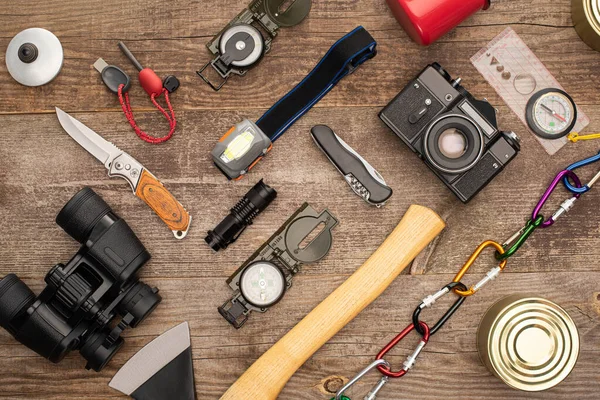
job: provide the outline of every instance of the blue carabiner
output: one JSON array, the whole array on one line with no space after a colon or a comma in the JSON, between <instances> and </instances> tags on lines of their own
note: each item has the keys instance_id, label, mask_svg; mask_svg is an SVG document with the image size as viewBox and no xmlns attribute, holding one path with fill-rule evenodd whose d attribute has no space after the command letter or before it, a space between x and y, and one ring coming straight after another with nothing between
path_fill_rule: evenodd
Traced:
<instances>
[{"instance_id":1,"label":"blue carabiner","mask_svg":"<svg viewBox=\"0 0 600 400\"><path fill-rule=\"evenodd\" d=\"M569 180L568 176L563 177L563 182L566 188L571 192L575 194L581 194L585 193L590 190L591 187L598 177L598 175L587 184L579 188L575 187ZM581 167L586 166L595 162L600 161L600 152L596 155L569 165L566 169L572 171L576 169Z\"/></svg>"}]
</instances>

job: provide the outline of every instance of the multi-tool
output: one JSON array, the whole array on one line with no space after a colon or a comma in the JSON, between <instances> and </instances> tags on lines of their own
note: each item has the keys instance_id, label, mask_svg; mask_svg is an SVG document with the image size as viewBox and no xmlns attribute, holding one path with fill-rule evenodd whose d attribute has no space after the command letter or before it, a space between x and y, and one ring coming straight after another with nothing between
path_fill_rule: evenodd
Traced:
<instances>
[{"instance_id":1,"label":"multi-tool","mask_svg":"<svg viewBox=\"0 0 600 400\"><path fill-rule=\"evenodd\" d=\"M332 229L338 224L338 220L326 209L320 213L313 209L308 203L305 203L227 280L227 284L234 290L233 296L218 309L219 313L238 330L247 321L250 311L266 312L268 308L279 302L292 284L292 277L299 272L302 265L315 262L323 258L329 251L332 245Z\"/></svg>"},{"instance_id":2,"label":"multi-tool","mask_svg":"<svg viewBox=\"0 0 600 400\"><path fill-rule=\"evenodd\" d=\"M354 192L368 203L379 207L383 206L393 193L391 188L387 185L385 181L378 171L374 168L362 157L327 126L323 125L316 125L311 130L311 135L317 145L325 154L343 176Z\"/></svg>"},{"instance_id":3,"label":"multi-tool","mask_svg":"<svg viewBox=\"0 0 600 400\"><path fill-rule=\"evenodd\" d=\"M79 144L102 163L108 171L108 177L119 177L125 179L130 185L135 195L145 201L148 206L152 209L171 230L177 239L182 239L187 235L192 218L184 208L153 174L131 156L103 138L79 121L57 107L56 114L63 129Z\"/></svg>"}]
</instances>

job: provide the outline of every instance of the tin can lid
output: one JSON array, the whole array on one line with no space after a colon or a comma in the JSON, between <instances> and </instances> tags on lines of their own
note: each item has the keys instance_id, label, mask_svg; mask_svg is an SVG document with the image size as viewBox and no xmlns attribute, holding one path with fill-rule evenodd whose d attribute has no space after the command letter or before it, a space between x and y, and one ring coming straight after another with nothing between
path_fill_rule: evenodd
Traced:
<instances>
[{"instance_id":1,"label":"tin can lid","mask_svg":"<svg viewBox=\"0 0 600 400\"><path fill-rule=\"evenodd\" d=\"M598 1L596 1L590 0L590 7L591 11L587 13L587 18L590 23L590 24L599 35L600 33L600 5Z\"/></svg>"},{"instance_id":2,"label":"tin can lid","mask_svg":"<svg viewBox=\"0 0 600 400\"><path fill-rule=\"evenodd\" d=\"M579 352L579 338L577 329L573 321L564 309L549 300L537 297L528 297L516 295L501 300L489 309L479 327L478 338L478 346L482 360L491 371L511 387L526 391L539 391L548 389L556 385L566 378L572 370L577 360Z\"/></svg>"}]
</instances>

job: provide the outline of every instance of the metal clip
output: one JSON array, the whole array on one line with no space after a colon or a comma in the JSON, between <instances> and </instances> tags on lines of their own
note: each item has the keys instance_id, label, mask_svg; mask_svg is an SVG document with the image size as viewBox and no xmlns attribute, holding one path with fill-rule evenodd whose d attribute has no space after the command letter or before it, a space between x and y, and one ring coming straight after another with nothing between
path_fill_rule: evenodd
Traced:
<instances>
[{"instance_id":1,"label":"metal clip","mask_svg":"<svg viewBox=\"0 0 600 400\"><path fill-rule=\"evenodd\" d=\"M430 327L424 322L420 321L419 325L424 332L422 338L414 352L409 356L403 364L403 368L397 372L393 372L389 366L385 367L381 365L377 366L377 369L383 374L389 377L398 378L403 376L413 367L418 356L428 342L430 337ZM412 323L402 331L377 354L376 358L381 359L414 329L415 325Z\"/></svg>"},{"instance_id":2,"label":"metal clip","mask_svg":"<svg viewBox=\"0 0 600 400\"><path fill-rule=\"evenodd\" d=\"M600 179L600 172L598 172L587 184L579 187L572 186L567 176L563 178L563 182L566 188L570 191L575 194L582 194L590 190L593 185ZM600 152L596 155L569 165L566 169L570 171L581 167L586 166L595 162L600 161Z\"/></svg>"},{"instance_id":3,"label":"metal clip","mask_svg":"<svg viewBox=\"0 0 600 400\"><path fill-rule=\"evenodd\" d=\"M487 275L472 287L473 292L476 292L486 284L496 278L502 270L500 267L494 267L486 274Z\"/></svg>"},{"instance_id":4,"label":"metal clip","mask_svg":"<svg viewBox=\"0 0 600 400\"><path fill-rule=\"evenodd\" d=\"M379 381L373 388L364 398L363 400L376 400L376 397L379 392L388 381L390 379L386 376L383 376Z\"/></svg>"},{"instance_id":5,"label":"metal clip","mask_svg":"<svg viewBox=\"0 0 600 400\"><path fill-rule=\"evenodd\" d=\"M419 308L428 308L432 306L436 301L450 291L450 287L446 286L434 294L430 295L423 299L423 300Z\"/></svg>"},{"instance_id":6,"label":"metal clip","mask_svg":"<svg viewBox=\"0 0 600 400\"><path fill-rule=\"evenodd\" d=\"M505 253L501 254L498 252L496 252L495 256L497 260L501 261L507 259L516 253L521 247L529 237L544 221L544 217L540 214L535 220L529 220L526 225L514 234L501 245L505 249Z\"/></svg>"},{"instance_id":7,"label":"metal clip","mask_svg":"<svg viewBox=\"0 0 600 400\"><path fill-rule=\"evenodd\" d=\"M568 169L566 169L558 173L547 189L534 209L532 213L532 220L536 220L540 214L541 210L554 190L555 190L559 182L562 180L570 178L574 181L577 188L581 188L582 186L580 180L574 172ZM553 218L549 218L541 224L539 227L546 228L554 224L555 220ZM578 198L581 194L574 194Z\"/></svg>"},{"instance_id":8,"label":"metal clip","mask_svg":"<svg viewBox=\"0 0 600 400\"><path fill-rule=\"evenodd\" d=\"M551 220L555 221L564 214L568 212L574 205L578 197L575 196L571 198L566 200L562 203L557 211L552 215ZM598 176L600 177L600 172Z\"/></svg>"},{"instance_id":9,"label":"metal clip","mask_svg":"<svg viewBox=\"0 0 600 400\"><path fill-rule=\"evenodd\" d=\"M409 355L405 361L403 363L403 370L407 371L411 369L414 365L416 362L416 360L419 355L427 343L426 341L422 340L421 340L416 348L411 355Z\"/></svg>"},{"instance_id":10,"label":"metal clip","mask_svg":"<svg viewBox=\"0 0 600 400\"><path fill-rule=\"evenodd\" d=\"M377 359L368 366L361 371L353 378L341 388L338 391L334 399L337 400L342 400L343 393L360 380L364 376L372 370L380 366L384 366L390 369L390 364L383 359ZM387 379L382 383L380 379L380 381L369 394L365 399L372 394L375 396L387 381ZM375 399L373 396L372 399Z\"/></svg>"},{"instance_id":11,"label":"metal clip","mask_svg":"<svg viewBox=\"0 0 600 400\"><path fill-rule=\"evenodd\" d=\"M501 255L505 253L504 249L499 243L489 240L481 243L457 274L453 280L453 282L460 282L462 278L470 268L479 256L484 249L488 247L494 247L497 251ZM477 291L476 286L480 285L483 280L478 283L479 284L472 286L468 291L463 291L457 288L454 288L453 291L457 294L461 296L469 296L473 295ZM499 271L498 272L502 271L505 267L507 263L507 259L501 261L498 267ZM483 279L487 281L483 284L494 278L489 278L489 272L487 277Z\"/></svg>"},{"instance_id":12,"label":"metal clip","mask_svg":"<svg viewBox=\"0 0 600 400\"><path fill-rule=\"evenodd\" d=\"M463 284L459 282L451 282L436 293L425 298L421 304L417 307L413 313L412 320L416 330L421 334L424 335L419 319L421 311L432 304L438 299L449 292L457 286L460 290L466 291L467 287ZM466 299L466 297L460 296L459 297L440 319L430 329L430 336L436 333L458 309Z\"/></svg>"}]
</instances>

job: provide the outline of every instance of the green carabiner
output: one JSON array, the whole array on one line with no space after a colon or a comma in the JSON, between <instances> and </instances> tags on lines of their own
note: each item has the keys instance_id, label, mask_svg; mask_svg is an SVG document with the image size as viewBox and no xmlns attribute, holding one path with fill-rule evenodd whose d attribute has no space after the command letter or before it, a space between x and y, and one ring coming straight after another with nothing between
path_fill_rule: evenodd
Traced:
<instances>
[{"instance_id":1,"label":"green carabiner","mask_svg":"<svg viewBox=\"0 0 600 400\"><path fill-rule=\"evenodd\" d=\"M349 397L342 395L341 400L351 400ZM335 397L333 397L329 400L335 400Z\"/></svg>"},{"instance_id":2,"label":"green carabiner","mask_svg":"<svg viewBox=\"0 0 600 400\"><path fill-rule=\"evenodd\" d=\"M544 221L544 217L542 215L538 215L535 220L529 220L523 228L516 233L510 238L501 246L506 250L502 255L498 252L495 253L495 258L500 261L506 260L507 259L516 253L529 237Z\"/></svg>"}]
</instances>

